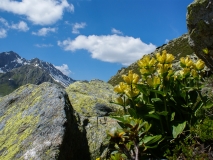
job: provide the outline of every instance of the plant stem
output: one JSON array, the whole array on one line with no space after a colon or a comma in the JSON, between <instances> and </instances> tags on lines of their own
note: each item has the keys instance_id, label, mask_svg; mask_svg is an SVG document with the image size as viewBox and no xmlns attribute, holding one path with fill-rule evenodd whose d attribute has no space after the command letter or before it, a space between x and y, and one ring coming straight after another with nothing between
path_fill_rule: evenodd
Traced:
<instances>
[{"instance_id":1,"label":"plant stem","mask_svg":"<svg viewBox=\"0 0 213 160\"><path fill-rule=\"evenodd\" d=\"M135 152L135 160L139 160L138 157L139 151L138 146L134 140L134 144L135 148L134 146L135 150L134 148Z\"/></svg>"},{"instance_id":2,"label":"plant stem","mask_svg":"<svg viewBox=\"0 0 213 160\"><path fill-rule=\"evenodd\" d=\"M168 118L168 113L165 118L166 118L167 131L170 132L169 124L168 121L169 123ZM164 107L166 112L168 112L167 107L166 101L166 97L164 97ZM168 134L168 133L167 132L167 134Z\"/></svg>"}]
</instances>

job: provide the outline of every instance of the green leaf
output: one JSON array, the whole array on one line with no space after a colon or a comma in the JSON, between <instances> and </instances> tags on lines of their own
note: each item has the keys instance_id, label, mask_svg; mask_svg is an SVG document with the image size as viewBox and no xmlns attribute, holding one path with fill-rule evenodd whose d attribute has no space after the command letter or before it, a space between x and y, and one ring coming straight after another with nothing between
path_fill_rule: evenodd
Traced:
<instances>
[{"instance_id":1,"label":"green leaf","mask_svg":"<svg viewBox=\"0 0 213 160\"><path fill-rule=\"evenodd\" d=\"M137 118L137 116L136 111L132 108L128 108L128 113L129 113L131 117Z\"/></svg>"},{"instance_id":2,"label":"green leaf","mask_svg":"<svg viewBox=\"0 0 213 160\"><path fill-rule=\"evenodd\" d=\"M155 114L151 114L145 115L145 117L152 118L159 120L160 120L160 116L154 113Z\"/></svg>"},{"instance_id":3,"label":"green leaf","mask_svg":"<svg viewBox=\"0 0 213 160\"><path fill-rule=\"evenodd\" d=\"M171 120L169 121L173 121L175 116L175 112L174 111L171 115Z\"/></svg>"},{"instance_id":4,"label":"green leaf","mask_svg":"<svg viewBox=\"0 0 213 160\"><path fill-rule=\"evenodd\" d=\"M204 104L201 100L199 103L198 102L194 109L194 115L196 116L198 111L201 109Z\"/></svg>"},{"instance_id":5,"label":"green leaf","mask_svg":"<svg viewBox=\"0 0 213 160\"><path fill-rule=\"evenodd\" d=\"M161 91L155 90L149 90L152 92L165 96L165 93Z\"/></svg>"},{"instance_id":6,"label":"green leaf","mask_svg":"<svg viewBox=\"0 0 213 160\"><path fill-rule=\"evenodd\" d=\"M131 116L129 115L125 115L121 116L112 116L112 118L122 122L126 122L126 120Z\"/></svg>"},{"instance_id":7,"label":"green leaf","mask_svg":"<svg viewBox=\"0 0 213 160\"><path fill-rule=\"evenodd\" d=\"M147 85L142 84L138 84L137 87L140 91L142 93L147 96L149 95L149 91L147 89Z\"/></svg>"},{"instance_id":8,"label":"green leaf","mask_svg":"<svg viewBox=\"0 0 213 160\"><path fill-rule=\"evenodd\" d=\"M142 139L143 143L146 145L150 145L159 141L162 137L162 135L157 135L155 136L147 136Z\"/></svg>"},{"instance_id":9,"label":"green leaf","mask_svg":"<svg viewBox=\"0 0 213 160\"><path fill-rule=\"evenodd\" d=\"M159 98L151 98L151 100L153 103L156 102L164 102Z\"/></svg>"},{"instance_id":10,"label":"green leaf","mask_svg":"<svg viewBox=\"0 0 213 160\"><path fill-rule=\"evenodd\" d=\"M177 124L172 126L173 130L172 132L173 136L173 138L177 138L177 136L181 133L182 133L186 126L186 121L185 121L181 123L177 123Z\"/></svg>"},{"instance_id":11,"label":"green leaf","mask_svg":"<svg viewBox=\"0 0 213 160\"><path fill-rule=\"evenodd\" d=\"M168 114L168 112L167 111L163 111L161 112L157 112L158 116L159 115L167 116Z\"/></svg>"},{"instance_id":12,"label":"green leaf","mask_svg":"<svg viewBox=\"0 0 213 160\"><path fill-rule=\"evenodd\" d=\"M204 107L206 109L212 108L213 106L213 104L211 100L210 101L209 99Z\"/></svg>"}]
</instances>

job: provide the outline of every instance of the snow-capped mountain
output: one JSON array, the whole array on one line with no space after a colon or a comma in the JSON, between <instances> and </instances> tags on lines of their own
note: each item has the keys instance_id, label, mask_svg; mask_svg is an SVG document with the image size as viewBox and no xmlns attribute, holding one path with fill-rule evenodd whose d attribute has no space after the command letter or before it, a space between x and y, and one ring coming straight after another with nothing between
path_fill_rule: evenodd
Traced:
<instances>
[{"instance_id":1,"label":"snow-capped mountain","mask_svg":"<svg viewBox=\"0 0 213 160\"><path fill-rule=\"evenodd\" d=\"M6 52L0 53L0 73L7 73L12 71L17 68L25 66L25 70L26 69L28 65L30 69L25 73L28 74L30 73L37 68L39 71L39 73L43 72L42 75L49 76L56 82L60 84L65 87L74 82L75 80L65 75L59 70L54 67L51 63L45 62L36 58L35 58L31 60L27 60L21 57L16 53L12 51L8 52ZM41 83L41 79L51 79L49 78L44 78L38 77L36 78L40 80L37 82L34 83ZM25 77L28 75L23 75L21 76Z\"/></svg>"}]
</instances>

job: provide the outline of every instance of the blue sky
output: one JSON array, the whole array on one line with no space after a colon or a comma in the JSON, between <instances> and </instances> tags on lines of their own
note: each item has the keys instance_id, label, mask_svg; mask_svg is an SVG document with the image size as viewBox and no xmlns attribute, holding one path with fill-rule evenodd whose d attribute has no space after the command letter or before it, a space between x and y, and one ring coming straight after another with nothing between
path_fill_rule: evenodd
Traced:
<instances>
[{"instance_id":1,"label":"blue sky","mask_svg":"<svg viewBox=\"0 0 213 160\"><path fill-rule=\"evenodd\" d=\"M187 6L194 0L1 0L0 7L0 52L13 51L17 53L22 57L27 59L38 58L53 64L64 73L76 80L87 80L98 79L106 81L112 76L116 74L119 69L129 65L139 59L145 54L151 53L157 47L173 39L178 37L187 32L186 21Z\"/></svg>"}]
</instances>

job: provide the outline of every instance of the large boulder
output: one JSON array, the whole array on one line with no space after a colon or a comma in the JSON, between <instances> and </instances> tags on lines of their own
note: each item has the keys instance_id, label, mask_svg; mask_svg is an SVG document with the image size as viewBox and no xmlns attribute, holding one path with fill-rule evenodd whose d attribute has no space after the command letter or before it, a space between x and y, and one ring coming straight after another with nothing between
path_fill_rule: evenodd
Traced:
<instances>
[{"instance_id":1,"label":"large boulder","mask_svg":"<svg viewBox=\"0 0 213 160\"><path fill-rule=\"evenodd\" d=\"M107 137L107 131L113 127L117 126L117 122L113 119L108 116L111 113L116 112L120 110L123 110L120 106L110 103L112 101L118 96L113 92L113 87L109 84L99 80L93 80L89 82L76 82L67 87L66 90L73 108L78 114L79 118L78 121L80 122L79 129L86 132L86 138L88 142L89 150L91 159L94 160L101 155L101 153L104 158L107 148L108 144Z\"/></svg>"},{"instance_id":2,"label":"large boulder","mask_svg":"<svg viewBox=\"0 0 213 160\"><path fill-rule=\"evenodd\" d=\"M19 88L9 95L0 98L0 159L5 160L15 159L34 160L52 160L59 159L63 160L74 159L80 159L89 160L90 158L88 143L85 137L85 132L79 129L75 114L70 103L66 92L55 84L48 83L44 83L38 86L36 85L26 85Z\"/></svg>"},{"instance_id":3,"label":"large boulder","mask_svg":"<svg viewBox=\"0 0 213 160\"><path fill-rule=\"evenodd\" d=\"M187 24L189 35L189 44L192 48L197 56L203 60L204 60L208 68L209 67L213 72L213 0L196 0L188 6L187 13Z\"/></svg>"}]
</instances>

